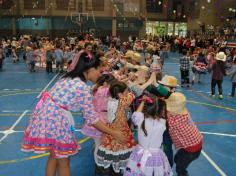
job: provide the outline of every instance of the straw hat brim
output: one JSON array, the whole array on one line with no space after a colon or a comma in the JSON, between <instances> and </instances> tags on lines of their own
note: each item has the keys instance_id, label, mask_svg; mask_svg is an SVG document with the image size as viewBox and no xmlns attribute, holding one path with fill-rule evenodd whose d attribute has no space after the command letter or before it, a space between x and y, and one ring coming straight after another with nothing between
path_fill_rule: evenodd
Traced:
<instances>
[{"instance_id":1,"label":"straw hat brim","mask_svg":"<svg viewBox=\"0 0 236 176\"><path fill-rule=\"evenodd\" d=\"M173 85L167 83L162 81L158 81L158 83L163 85L166 86L173 88L175 88L179 86L179 84Z\"/></svg>"},{"instance_id":2,"label":"straw hat brim","mask_svg":"<svg viewBox=\"0 0 236 176\"><path fill-rule=\"evenodd\" d=\"M179 114L184 115L182 114L187 114L188 112L187 108L185 107L181 109L180 108L178 109L179 108L168 107L168 104L167 107L167 111L170 113L175 114Z\"/></svg>"}]
</instances>

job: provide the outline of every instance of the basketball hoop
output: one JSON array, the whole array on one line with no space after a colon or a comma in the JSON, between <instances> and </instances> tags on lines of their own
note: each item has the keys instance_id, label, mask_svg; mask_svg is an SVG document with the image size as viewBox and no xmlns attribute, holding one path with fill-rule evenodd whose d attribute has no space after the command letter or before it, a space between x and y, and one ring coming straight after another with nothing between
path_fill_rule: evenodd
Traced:
<instances>
[{"instance_id":1,"label":"basketball hoop","mask_svg":"<svg viewBox=\"0 0 236 176\"><path fill-rule=\"evenodd\" d=\"M75 17L75 22L74 23L78 24L80 27L82 24L82 22L80 16L76 16L78 17Z\"/></svg>"},{"instance_id":2,"label":"basketball hoop","mask_svg":"<svg viewBox=\"0 0 236 176\"><path fill-rule=\"evenodd\" d=\"M82 25L83 21L87 20L88 22L88 13L71 13L71 21L74 23L79 25L80 27Z\"/></svg>"}]
</instances>

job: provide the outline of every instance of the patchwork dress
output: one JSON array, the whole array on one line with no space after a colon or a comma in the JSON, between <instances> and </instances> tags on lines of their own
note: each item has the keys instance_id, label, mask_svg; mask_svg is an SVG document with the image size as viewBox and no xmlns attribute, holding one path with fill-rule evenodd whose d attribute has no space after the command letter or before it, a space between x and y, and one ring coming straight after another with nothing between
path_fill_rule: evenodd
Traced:
<instances>
[{"instance_id":1,"label":"patchwork dress","mask_svg":"<svg viewBox=\"0 0 236 176\"><path fill-rule=\"evenodd\" d=\"M131 93L129 93L126 97L122 98L119 100L119 104L116 113L116 117L113 122L109 125L110 128L118 130L124 133L128 140L126 144L121 143L118 141L112 136L104 133L101 139L101 145L99 146L95 162L99 166L103 167L104 168L108 168L112 165L114 172L118 173L126 167L127 161L128 160L133 148L136 144L132 133L128 126L126 114L126 110L132 102L134 100L135 96Z\"/></svg>"},{"instance_id":2,"label":"patchwork dress","mask_svg":"<svg viewBox=\"0 0 236 176\"><path fill-rule=\"evenodd\" d=\"M22 151L28 152L32 151L36 153L43 153L48 151L56 158L64 158L77 153L79 148L75 138L74 129L74 123L73 118L70 112L74 112L79 111L83 113L83 119L84 117L90 126L98 121L98 116L94 110L92 103L92 98L90 92L90 88L82 81L78 78L70 79L72 78L63 78L58 81L51 89L49 92L44 92L42 95L40 100L37 104L30 119L29 125L27 127L24 133L24 136L22 144Z\"/></svg>"}]
</instances>

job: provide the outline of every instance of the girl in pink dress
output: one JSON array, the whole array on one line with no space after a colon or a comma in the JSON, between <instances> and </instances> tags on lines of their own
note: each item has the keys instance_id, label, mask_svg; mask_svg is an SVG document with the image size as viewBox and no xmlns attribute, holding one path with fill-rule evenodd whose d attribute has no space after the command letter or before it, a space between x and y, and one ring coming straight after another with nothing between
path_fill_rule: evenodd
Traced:
<instances>
[{"instance_id":1,"label":"girl in pink dress","mask_svg":"<svg viewBox=\"0 0 236 176\"><path fill-rule=\"evenodd\" d=\"M103 74L98 80L93 90L93 97L92 101L94 108L98 115L98 117L102 122L107 123L108 123L107 118L107 106L109 95L110 97L109 90L110 85L115 79L115 77L113 75L109 74ZM85 121L85 124L81 131L84 135L89 136L93 138L95 142L95 154L96 152L97 146L99 146L100 142L100 138L102 134L100 131L95 128L91 126L89 126L87 121Z\"/></svg>"}]
</instances>

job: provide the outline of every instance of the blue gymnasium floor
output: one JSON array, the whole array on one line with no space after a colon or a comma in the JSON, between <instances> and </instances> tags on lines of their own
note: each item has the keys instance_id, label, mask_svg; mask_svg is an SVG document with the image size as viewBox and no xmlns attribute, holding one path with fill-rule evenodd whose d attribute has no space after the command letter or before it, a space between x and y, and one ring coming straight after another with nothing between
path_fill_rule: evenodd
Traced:
<instances>
[{"instance_id":1,"label":"blue gymnasium floor","mask_svg":"<svg viewBox=\"0 0 236 176\"><path fill-rule=\"evenodd\" d=\"M36 73L28 73L26 66L23 62L14 64L6 59L3 72L0 72L0 162L0 176L43 176L44 174L47 157L48 154L42 154L38 155L31 153L24 153L20 151L20 145L23 135L23 131L27 124L29 119L29 115L38 99L41 91L46 88L50 88L55 82L59 76L55 74L48 74L43 70L37 69ZM231 90L231 81L226 77L223 84L224 96L223 100L209 98L210 84L210 79L209 75L204 75L201 84L196 84L190 88L177 88L187 96L188 102L187 106L191 114L193 119L204 136L204 144L203 151L199 159L192 163L189 168L189 172L191 176L232 176L236 175L236 169L235 165L236 161L236 127L236 99L228 98L227 95ZM92 152L92 147L93 143L91 139L85 137L80 132L76 132L77 138L80 143L82 148L80 152L71 158L71 164L72 176L94 176L94 164ZM170 59L166 59L164 72L176 76L180 81L180 76L178 62L178 54L169 53ZM81 127L82 121L78 114L75 114L77 128Z\"/></svg>"}]
</instances>

